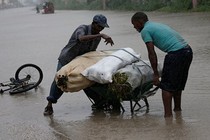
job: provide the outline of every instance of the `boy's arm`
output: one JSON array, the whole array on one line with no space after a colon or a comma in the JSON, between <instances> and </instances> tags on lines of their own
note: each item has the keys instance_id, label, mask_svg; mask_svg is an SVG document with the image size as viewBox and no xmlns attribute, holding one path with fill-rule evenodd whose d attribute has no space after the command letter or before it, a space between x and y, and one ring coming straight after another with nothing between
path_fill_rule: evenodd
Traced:
<instances>
[{"instance_id":1,"label":"boy's arm","mask_svg":"<svg viewBox=\"0 0 210 140\"><path fill-rule=\"evenodd\" d=\"M151 66L154 72L154 77L153 79L154 85L158 86L160 82L159 79L159 73L157 68L158 64L158 61L154 46L155 45L151 42L147 42L146 45L147 47L149 60L151 64Z\"/></svg>"}]
</instances>

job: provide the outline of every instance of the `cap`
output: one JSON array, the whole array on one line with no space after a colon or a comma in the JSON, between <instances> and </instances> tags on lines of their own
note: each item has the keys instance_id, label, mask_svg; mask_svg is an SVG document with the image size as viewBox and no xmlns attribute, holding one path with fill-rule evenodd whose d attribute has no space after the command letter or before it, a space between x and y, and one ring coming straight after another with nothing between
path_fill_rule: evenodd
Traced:
<instances>
[{"instance_id":1,"label":"cap","mask_svg":"<svg viewBox=\"0 0 210 140\"><path fill-rule=\"evenodd\" d=\"M98 24L103 27L107 27L108 29L109 25L107 23L107 19L104 15L100 14L96 15L93 17L93 21L97 23Z\"/></svg>"}]
</instances>

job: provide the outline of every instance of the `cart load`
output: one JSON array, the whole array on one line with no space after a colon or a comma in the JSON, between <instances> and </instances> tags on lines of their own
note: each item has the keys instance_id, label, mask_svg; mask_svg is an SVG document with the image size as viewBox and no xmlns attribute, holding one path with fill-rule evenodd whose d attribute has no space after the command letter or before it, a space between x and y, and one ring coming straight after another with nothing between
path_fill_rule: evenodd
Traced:
<instances>
[{"instance_id":1,"label":"cart load","mask_svg":"<svg viewBox=\"0 0 210 140\"><path fill-rule=\"evenodd\" d=\"M118 50L98 51L93 51L77 57L73 60L63 67L56 73L55 80L59 88L65 92L76 92L91 86L95 83L108 84L110 89L114 92L123 93L122 91L127 91L131 92L137 87L149 81L152 81L153 71L148 61L144 61L140 59L140 55L136 53L133 49L129 48L123 48ZM161 71L161 65L158 66L160 73ZM127 89L122 89L125 88Z\"/></svg>"},{"instance_id":2,"label":"cart load","mask_svg":"<svg viewBox=\"0 0 210 140\"><path fill-rule=\"evenodd\" d=\"M148 83L151 83L153 80L153 70L151 66L149 61L143 60L139 60L139 61L126 66L118 70L112 77L113 82L109 84L109 88L110 92L114 93L120 98L125 98L127 94L132 93L136 88L140 86L145 85ZM159 75L161 75L162 69L162 67L160 63L158 63L158 69Z\"/></svg>"},{"instance_id":3,"label":"cart load","mask_svg":"<svg viewBox=\"0 0 210 140\"><path fill-rule=\"evenodd\" d=\"M70 62L64 66L56 73L55 80L57 85L62 91L67 92L76 92L81 90L94 84L95 82L88 79L81 74L85 69L91 66L96 63L103 58L107 56L112 53L109 51L93 51L77 57Z\"/></svg>"}]
</instances>

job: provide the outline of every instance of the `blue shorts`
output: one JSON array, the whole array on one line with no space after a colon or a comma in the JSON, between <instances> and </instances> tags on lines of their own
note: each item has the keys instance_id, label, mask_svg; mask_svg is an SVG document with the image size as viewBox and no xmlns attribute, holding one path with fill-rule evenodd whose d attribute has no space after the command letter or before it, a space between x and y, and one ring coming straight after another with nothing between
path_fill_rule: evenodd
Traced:
<instances>
[{"instance_id":1,"label":"blue shorts","mask_svg":"<svg viewBox=\"0 0 210 140\"><path fill-rule=\"evenodd\" d=\"M192 62L193 54L191 47L188 44L186 47L176 51L170 52L165 56L165 57L162 74L161 78L160 87L162 89L170 92L174 92L184 90L188 76L188 73L191 62Z\"/></svg>"}]
</instances>

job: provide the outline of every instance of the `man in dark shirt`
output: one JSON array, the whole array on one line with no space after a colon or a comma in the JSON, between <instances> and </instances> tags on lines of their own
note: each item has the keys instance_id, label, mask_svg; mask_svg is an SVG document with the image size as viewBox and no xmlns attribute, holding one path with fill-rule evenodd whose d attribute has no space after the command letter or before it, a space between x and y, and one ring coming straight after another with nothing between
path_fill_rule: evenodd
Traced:
<instances>
[{"instance_id":1,"label":"man in dark shirt","mask_svg":"<svg viewBox=\"0 0 210 140\"><path fill-rule=\"evenodd\" d=\"M91 51L95 51L97 48L101 40L101 38L105 40L104 42L107 44L111 44L111 47L114 43L112 39L112 38L105 34L99 32L101 32L106 26L108 29L109 25L107 23L107 19L104 15L98 14L100 15L95 15L93 18L92 24L88 25L80 25L73 33L68 43L62 50L58 59L57 71L58 71L65 65L71 61L76 57L84 54ZM44 111L44 115L49 115L53 114L53 109L52 104L57 103L57 100L62 96L63 92L62 90L58 88L54 80L53 82L50 89L50 93L48 97L47 96L48 103ZM90 89L86 89L84 90L87 95L88 96L93 99L96 104L99 100L96 94L95 96L93 92L92 95Z\"/></svg>"}]
</instances>

